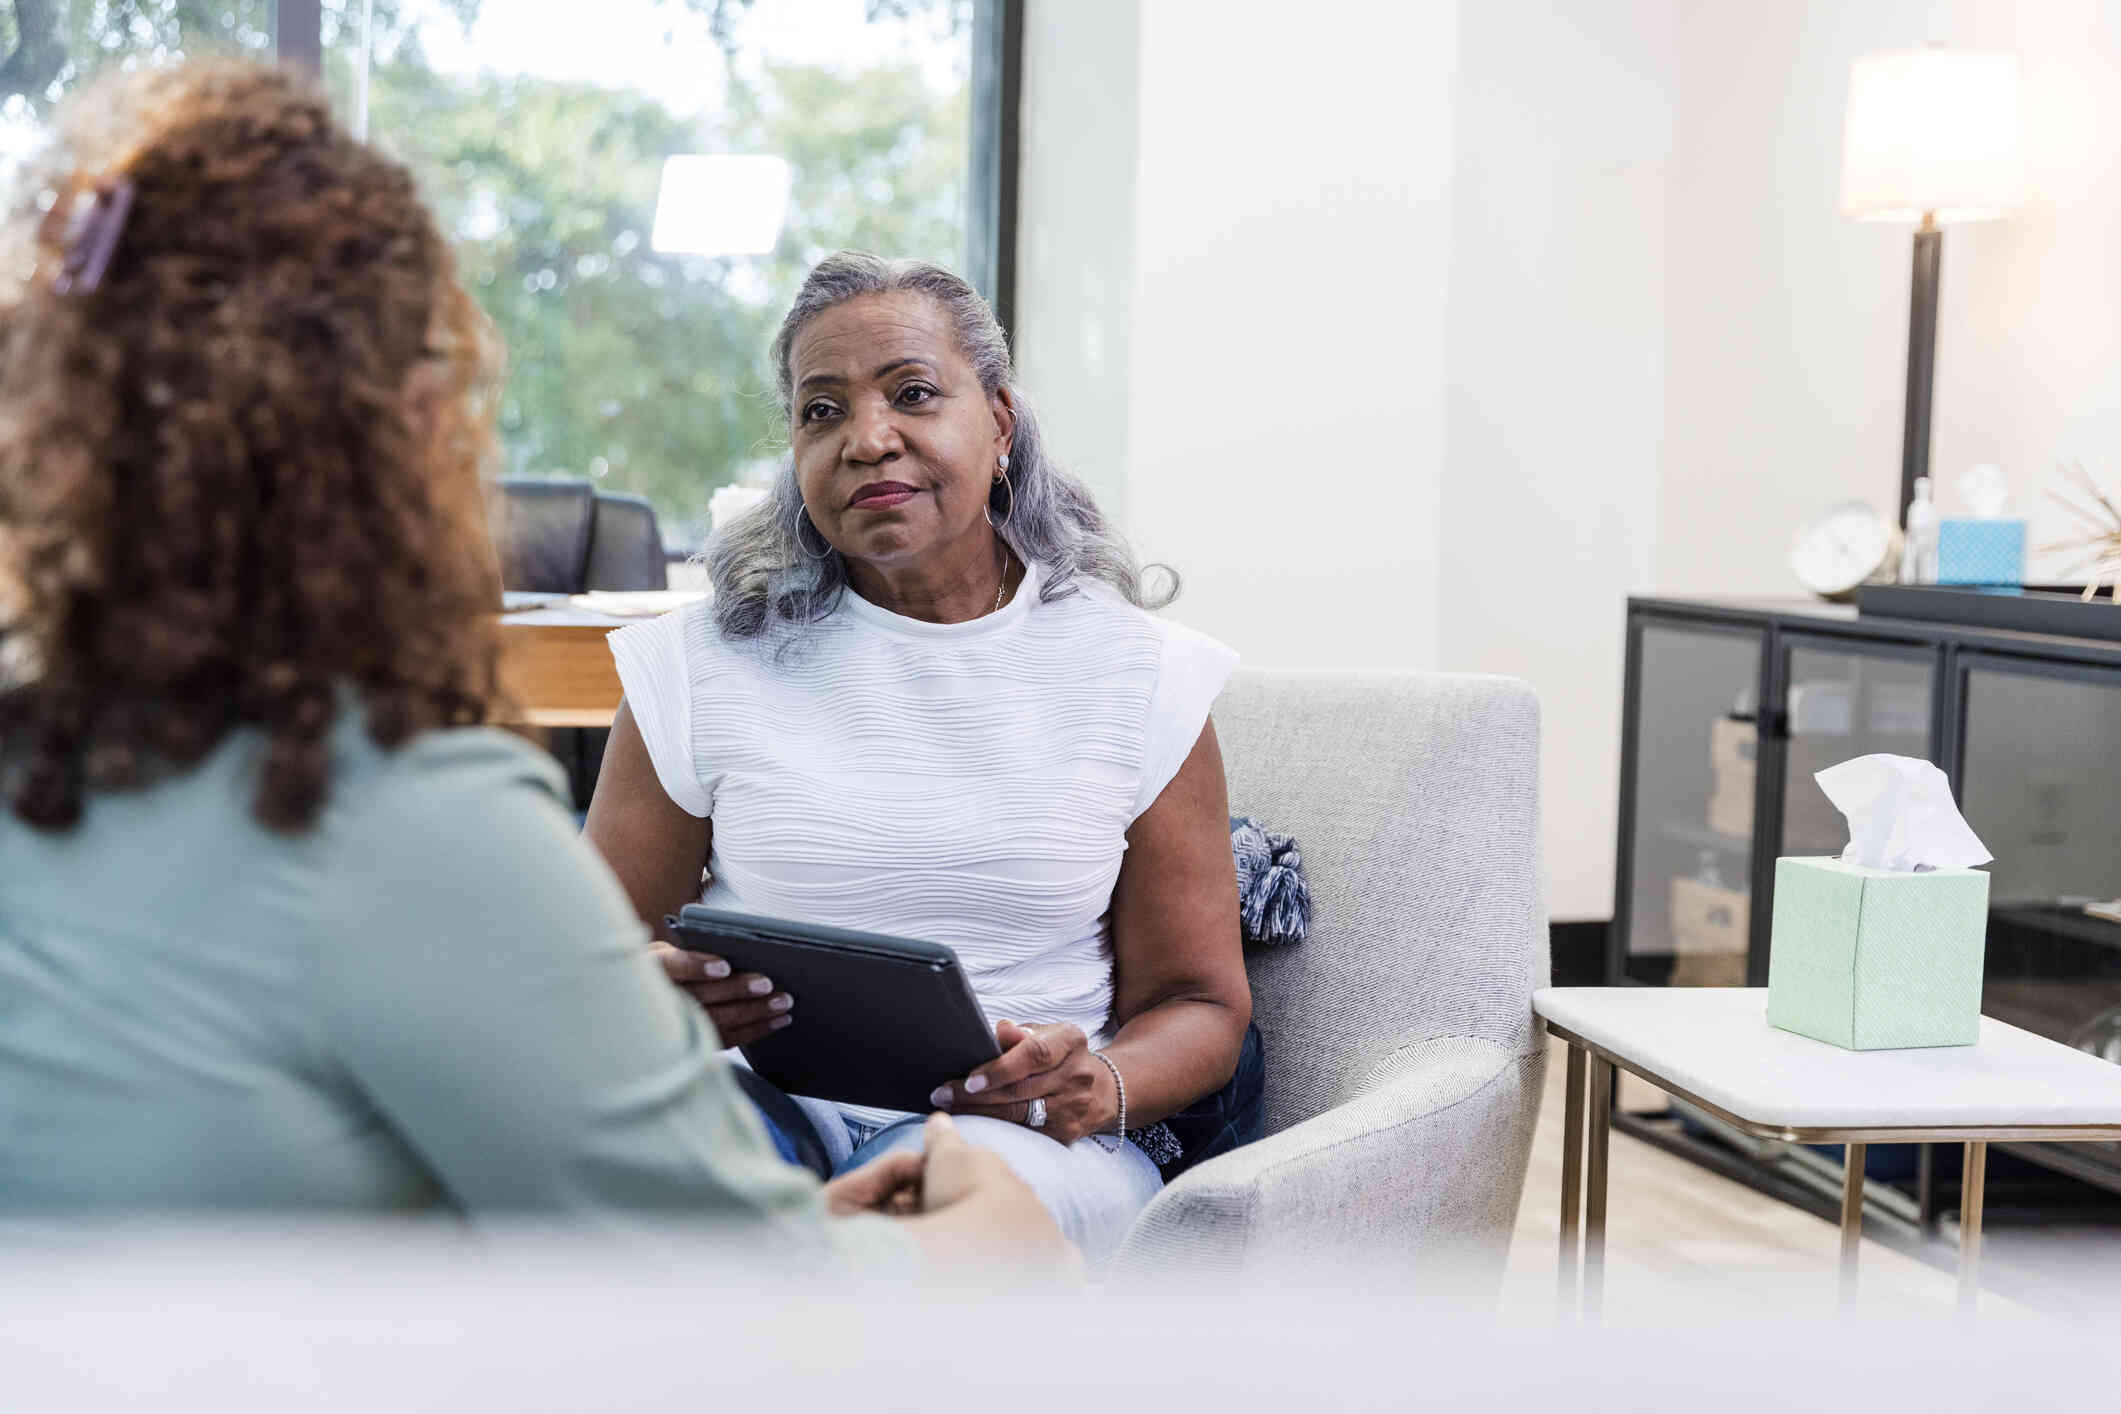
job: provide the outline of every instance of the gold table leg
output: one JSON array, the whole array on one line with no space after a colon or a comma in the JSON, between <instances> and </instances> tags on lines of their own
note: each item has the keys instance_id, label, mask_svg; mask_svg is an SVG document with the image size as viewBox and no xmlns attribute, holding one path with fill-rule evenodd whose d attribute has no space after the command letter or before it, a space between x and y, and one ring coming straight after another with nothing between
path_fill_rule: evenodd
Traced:
<instances>
[{"instance_id":1,"label":"gold table leg","mask_svg":"<svg viewBox=\"0 0 2121 1414\"><path fill-rule=\"evenodd\" d=\"M1962 1313L1972 1314L1978 1299L1987 1143L1979 1140L1965 1143L1962 1185L1959 1268L1959 1307Z\"/></svg>"},{"instance_id":2,"label":"gold table leg","mask_svg":"<svg viewBox=\"0 0 2121 1414\"><path fill-rule=\"evenodd\" d=\"M1578 1301L1577 1263L1580 1244L1586 1051L1570 1043L1567 1058L1560 1230L1558 1311L1565 1316L1574 1311Z\"/></svg>"},{"instance_id":3,"label":"gold table leg","mask_svg":"<svg viewBox=\"0 0 2121 1414\"><path fill-rule=\"evenodd\" d=\"M1840 1265L1840 1301L1845 1306L1852 1304L1856 1296L1863 1209L1864 1185L1867 1145L1863 1143L1850 1143L1845 1146L1845 1173L1841 1220Z\"/></svg>"},{"instance_id":4,"label":"gold table leg","mask_svg":"<svg viewBox=\"0 0 2121 1414\"><path fill-rule=\"evenodd\" d=\"M1602 1057L1593 1056L1589 1066L1589 1118L1585 1244L1584 1309L1589 1318L1596 1321L1602 1314L1610 1125L1615 1076L1614 1064Z\"/></svg>"}]
</instances>

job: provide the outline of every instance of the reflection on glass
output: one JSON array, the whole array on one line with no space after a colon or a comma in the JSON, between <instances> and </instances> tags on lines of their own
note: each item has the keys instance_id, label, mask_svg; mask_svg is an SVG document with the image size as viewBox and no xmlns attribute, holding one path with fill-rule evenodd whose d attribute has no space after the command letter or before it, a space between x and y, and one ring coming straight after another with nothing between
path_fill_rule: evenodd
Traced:
<instances>
[{"instance_id":1,"label":"reflection on glass","mask_svg":"<svg viewBox=\"0 0 2121 1414\"><path fill-rule=\"evenodd\" d=\"M507 341L511 364L500 416L510 472L594 477L602 487L648 495L672 544L698 544L713 491L726 484L764 480L783 437L765 357L775 324L809 265L839 247L963 265L966 223L971 6L963 0L823 0L754 4L722 0L378 0L364 48L361 0L325 0L326 77L345 112L359 101L365 51L370 138L408 163L455 242L464 278ZM656 254L650 240L666 158L687 154L782 158L791 178L785 219L769 256Z\"/></svg>"},{"instance_id":2,"label":"reflection on glass","mask_svg":"<svg viewBox=\"0 0 2121 1414\"><path fill-rule=\"evenodd\" d=\"M1846 822L1813 779L1819 770L1853 758L1876 753L1931 759L1932 664L1929 660L1800 646L1789 650L1786 707L1789 728L1780 855L1838 855L1849 841Z\"/></svg>"},{"instance_id":3,"label":"reflection on glass","mask_svg":"<svg viewBox=\"0 0 2121 1414\"><path fill-rule=\"evenodd\" d=\"M1763 635L1755 631L1729 632L1648 624L1641 633L1629 920L1625 966L1628 975L1642 981L1680 985L1744 985L1750 920L1748 876L1754 815L1757 730L1754 720Z\"/></svg>"},{"instance_id":4,"label":"reflection on glass","mask_svg":"<svg viewBox=\"0 0 2121 1414\"><path fill-rule=\"evenodd\" d=\"M1962 813L1994 854L1983 1010L1996 1017L2121 1063L2121 673L2071 679L1975 668L1967 677ZM2121 1175L2121 1145L2071 1146L2084 1154L2101 1154Z\"/></svg>"},{"instance_id":5,"label":"reflection on glass","mask_svg":"<svg viewBox=\"0 0 2121 1414\"><path fill-rule=\"evenodd\" d=\"M717 154L678 154L665 159L650 242L656 253L687 255L769 255L778 243L792 184L792 171L782 158Z\"/></svg>"},{"instance_id":6,"label":"reflection on glass","mask_svg":"<svg viewBox=\"0 0 2121 1414\"><path fill-rule=\"evenodd\" d=\"M2029 1027L2074 1043L2078 1029L2121 1002L2121 922L2112 918L2121 895L2121 677L2091 681L1977 670L1968 675L1963 813L1993 853L1989 997Z\"/></svg>"}]
</instances>

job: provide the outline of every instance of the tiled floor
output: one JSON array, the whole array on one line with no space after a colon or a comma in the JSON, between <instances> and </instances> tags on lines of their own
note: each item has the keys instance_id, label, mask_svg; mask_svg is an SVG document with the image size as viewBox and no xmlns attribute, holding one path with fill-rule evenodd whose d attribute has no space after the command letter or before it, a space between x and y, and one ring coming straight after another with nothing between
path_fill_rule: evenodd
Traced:
<instances>
[{"instance_id":1,"label":"tiled floor","mask_svg":"<svg viewBox=\"0 0 2121 1414\"><path fill-rule=\"evenodd\" d=\"M1720 1308L1757 1309L1768 1303L1782 1316L1831 1316L1837 1309L1838 1231L1832 1224L1616 1131L1610 1149L1606 1300L1608 1319L1625 1320L1630 1310L1667 1312L1676 1306L1704 1314ZM1548 1068L1547 1089L1504 1284L1503 1311L1511 1319L1552 1315L1557 1289L1565 1050L1557 1041ZM1859 1311L1900 1316L1948 1315L1956 1308L1957 1288L1954 1274L1868 1240L1861 1251ZM1623 1075L1622 1108L1651 1109L1662 1104L1656 1092ZM2013 1309L2015 1304L1985 1293L1983 1313ZM2121 1232L2105 1237L2121 1260Z\"/></svg>"}]
</instances>

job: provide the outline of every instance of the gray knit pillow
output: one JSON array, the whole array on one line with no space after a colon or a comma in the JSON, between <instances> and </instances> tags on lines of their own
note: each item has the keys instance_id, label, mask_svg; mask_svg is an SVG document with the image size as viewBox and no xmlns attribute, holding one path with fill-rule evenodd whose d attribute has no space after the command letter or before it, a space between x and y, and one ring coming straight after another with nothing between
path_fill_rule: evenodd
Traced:
<instances>
[{"instance_id":1,"label":"gray knit pillow","mask_svg":"<svg viewBox=\"0 0 2121 1414\"><path fill-rule=\"evenodd\" d=\"M1282 945L1304 941L1311 921L1311 899L1299 849L1291 836L1271 834L1258 821L1249 817L1231 817L1229 824L1239 892L1242 935L1247 944Z\"/></svg>"}]
</instances>

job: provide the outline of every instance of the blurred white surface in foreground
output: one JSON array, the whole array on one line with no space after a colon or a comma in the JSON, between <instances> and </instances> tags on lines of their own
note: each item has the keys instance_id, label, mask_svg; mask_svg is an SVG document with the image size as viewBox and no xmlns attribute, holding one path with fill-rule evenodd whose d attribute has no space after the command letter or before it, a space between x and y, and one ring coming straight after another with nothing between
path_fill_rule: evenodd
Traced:
<instances>
[{"instance_id":1,"label":"blurred white surface in foreground","mask_svg":"<svg viewBox=\"0 0 2121 1414\"><path fill-rule=\"evenodd\" d=\"M917 1287L828 1282L746 1264L706 1237L681 1235L650 1247L530 1230L472 1239L428 1227L50 1234L27 1244L0 1232L0 1362L9 1408L204 1410L456 1410L1009 1410L1016 1414L1112 1407L1222 1411L1399 1408L1420 1404L1551 1410L1564 1407L1785 1412L1831 1389L1836 1403L1890 1399L1897 1408L2104 1407L2121 1376L2121 1360L2098 1326L2006 1310L1981 1317L1976 1339L1947 1318L1790 1321L1777 1284L1736 1273L1715 1291L1676 1287L1612 1312L1602 1330L1467 1309L1442 1271L1410 1281L1343 1270L1324 1280L1210 1289L1030 1291L997 1286Z\"/></svg>"}]
</instances>

